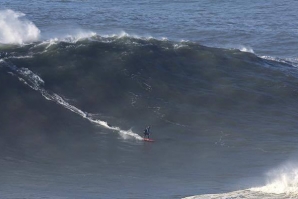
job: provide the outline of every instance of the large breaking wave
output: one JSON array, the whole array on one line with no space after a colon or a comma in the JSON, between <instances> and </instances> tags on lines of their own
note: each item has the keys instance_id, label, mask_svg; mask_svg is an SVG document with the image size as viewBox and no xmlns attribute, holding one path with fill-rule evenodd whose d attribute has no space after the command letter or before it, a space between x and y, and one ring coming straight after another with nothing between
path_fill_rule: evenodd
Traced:
<instances>
[{"instance_id":1,"label":"large breaking wave","mask_svg":"<svg viewBox=\"0 0 298 199\"><path fill-rule=\"evenodd\" d=\"M156 115L158 119L176 124L190 126L200 120L206 121L206 125L223 119L216 112L223 111L227 114L232 112L243 116L245 111L251 112L259 110L259 108L269 107L274 109L274 105L280 105L287 109L288 105L284 101L291 102L295 101L296 90L294 88L297 83L297 73L295 67L289 64L259 58L254 54L233 50L210 48L189 42L175 42L150 38L138 38L127 35L102 37L97 35L93 35L79 40L52 40L29 44L21 47L6 47L1 50L2 65L9 66L10 72L27 78L24 82L43 94L46 98L55 101L70 110L86 118L85 112L111 114L116 118L126 118L125 126L129 129L132 125L126 122L133 121L137 123L149 116L153 121ZM73 104L65 101L62 96L72 100Z\"/></svg>"}]
</instances>

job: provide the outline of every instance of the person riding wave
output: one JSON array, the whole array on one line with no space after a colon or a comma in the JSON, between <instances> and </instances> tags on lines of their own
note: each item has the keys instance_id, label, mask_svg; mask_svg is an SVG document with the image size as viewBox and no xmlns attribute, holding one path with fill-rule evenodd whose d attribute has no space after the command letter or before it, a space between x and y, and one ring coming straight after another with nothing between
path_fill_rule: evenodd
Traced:
<instances>
[{"instance_id":1,"label":"person riding wave","mask_svg":"<svg viewBox=\"0 0 298 199\"><path fill-rule=\"evenodd\" d=\"M148 126L144 131L144 139L147 135L148 140L150 136L150 126Z\"/></svg>"}]
</instances>

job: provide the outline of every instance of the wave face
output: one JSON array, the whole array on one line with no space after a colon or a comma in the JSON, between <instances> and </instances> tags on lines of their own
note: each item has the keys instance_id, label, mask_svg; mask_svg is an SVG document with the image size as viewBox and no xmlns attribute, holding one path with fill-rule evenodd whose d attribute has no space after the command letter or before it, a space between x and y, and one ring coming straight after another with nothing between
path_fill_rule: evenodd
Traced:
<instances>
[{"instance_id":1,"label":"wave face","mask_svg":"<svg viewBox=\"0 0 298 199\"><path fill-rule=\"evenodd\" d=\"M38 81L38 87L42 84L44 89L65 97L73 102L73 105L89 113L97 113L110 114L119 118L125 118L128 123L144 121L153 110L158 111L159 119L190 126L200 120L213 123L223 119L218 113L226 114L245 115L263 110L268 111L287 110L290 104L295 106L294 102L296 98L296 70L290 65L262 59L250 53L244 53L237 50L229 50L210 48L187 42L177 43L152 39L141 39L129 37L111 37L103 38L99 36L95 36L75 42L52 41L29 45L19 48L7 48L1 54L2 62L9 66L2 70L8 70L16 66L18 72L33 74L26 75L29 81Z\"/></svg>"},{"instance_id":2,"label":"wave face","mask_svg":"<svg viewBox=\"0 0 298 199\"><path fill-rule=\"evenodd\" d=\"M258 57L253 54L239 51L205 47L195 43L131 37L127 35L104 37L95 35L80 39L50 40L19 46L0 46L0 111L1 127L0 142L5 149L1 154L1 164L8 170L23 161L24 167L19 169L20 174L10 178L8 172L2 174L13 183L18 182L20 191L22 182L31 184L47 182L47 179L57 180L55 175L65 177L64 189L73 189L71 179L83 178L82 184L90 183L90 193L111 193L102 198L127 196L127 190L135 190L136 197L157 198L167 196L170 192L181 197L197 192L197 179L203 178L201 186L208 186L208 181L217 182L214 176L220 175L214 165L219 165L218 160L224 160L220 164L228 175L236 175L245 177L245 164L261 164L263 169L273 156L282 158L284 154L294 149L291 136L296 132L298 75L295 67L289 62L278 62ZM142 130L148 124L152 125L154 139L159 140L153 148L146 148L140 153ZM164 192L159 191L152 193L139 188L143 178L151 176L145 186L168 184ZM43 187L37 187L42 192L36 193L36 198L47 197L70 197L67 191L61 193L42 195ZM134 181L126 188L121 188L118 194L113 192L116 181L124 184L129 177ZM23 177L27 171L34 176L29 181ZM206 190L220 192L217 187L209 186ZM78 190L71 197L76 197L85 192ZM253 196L260 196L251 190L244 190ZM177 188L180 182L190 189ZM161 175L157 170L161 168L167 168ZM60 163L66 166L55 170ZM181 167L181 162L185 163L187 169ZM10 193L8 186L3 193ZM52 184L53 190L61 190ZM33 174L36 170L39 174Z\"/></svg>"}]
</instances>

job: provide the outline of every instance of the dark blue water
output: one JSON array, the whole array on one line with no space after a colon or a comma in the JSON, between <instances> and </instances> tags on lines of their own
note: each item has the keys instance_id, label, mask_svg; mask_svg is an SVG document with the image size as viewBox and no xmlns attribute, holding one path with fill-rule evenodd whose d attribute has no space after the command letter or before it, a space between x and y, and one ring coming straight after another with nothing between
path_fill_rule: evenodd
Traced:
<instances>
[{"instance_id":1,"label":"dark blue water","mask_svg":"<svg viewBox=\"0 0 298 199\"><path fill-rule=\"evenodd\" d=\"M217 1L144 1L140 2L136 1L12 1L14 2L2 0L0 3L2 9L12 9L26 14L28 19L34 22L41 31L41 38L48 38L66 35L63 34L74 34L75 29L87 31L93 31L100 34L118 34L123 31L131 35L150 36L157 38L167 38L173 40L187 40L196 41L204 45L228 48L240 48L244 47L253 49L257 54L271 56L286 58L297 58L297 14L295 9L298 5L297 1L280 1L276 0L268 2L262 1L245 2L241 1L234 2L230 1L219 2Z\"/></svg>"},{"instance_id":2,"label":"dark blue water","mask_svg":"<svg viewBox=\"0 0 298 199\"><path fill-rule=\"evenodd\" d=\"M297 113L298 83L297 58L297 1L252 1L248 2L238 1L98 1L9 1L1 0L0 5L0 153L0 198L14 199L19 198L81 198L181 198L195 194L199 198L295 198L297 194ZM143 129L151 124L153 143L142 142Z\"/></svg>"}]
</instances>

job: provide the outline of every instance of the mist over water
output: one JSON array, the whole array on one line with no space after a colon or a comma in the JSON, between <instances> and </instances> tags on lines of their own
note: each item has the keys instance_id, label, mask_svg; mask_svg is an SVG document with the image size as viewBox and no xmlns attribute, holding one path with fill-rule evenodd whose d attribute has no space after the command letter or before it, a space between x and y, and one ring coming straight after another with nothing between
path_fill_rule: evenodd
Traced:
<instances>
[{"instance_id":1,"label":"mist over water","mask_svg":"<svg viewBox=\"0 0 298 199\"><path fill-rule=\"evenodd\" d=\"M24 19L25 14L11 10L7 9L9 10L0 10L0 43L3 44L21 44L29 42L37 41L39 37L40 33L40 31L35 25L35 24L30 21L26 19Z\"/></svg>"},{"instance_id":2,"label":"mist over water","mask_svg":"<svg viewBox=\"0 0 298 199\"><path fill-rule=\"evenodd\" d=\"M273 24L257 28L247 10L236 10L238 6L227 3L205 4L174 2L151 2L152 9L147 8L147 4L125 2L121 5L113 2L94 2L58 1L45 2L41 9L34 1L29 4L19 2L22 7L4 0L0 14L0 134L1 149L0 154L0 194L6 198L181 198L192 195L196 198L297 198L297 162L294 155L297 151L297 87L298 83L297 62L294 51L295 45L284 46L295 35L292 25L288 25L288 37L279 37L277 33L267 32ZM151 126L154 143L142 142L143 130L147 125ZM254 3L255 8L242 2L244 7L254 12L262 11L263 3ZM278 12L287 6L287 1L282 5L275 1L275 8ZM281 38L279 47L271 51L277 38ZM231 6L235 8L232 13L225 13L224 8ZM243 22L244 26L235 32L235 27ZM257 23L267 23L259 15ZM270 41L264 39L267 33L272 36ZM258 36L250 37L256 32L263 33ZM282 50L289 47L288 55ZM293 17L289 9L288 20ZM223 20L215 23L220 15ZM283 19L277 19L277 26Z\"/></svg>"}]
</instances>

